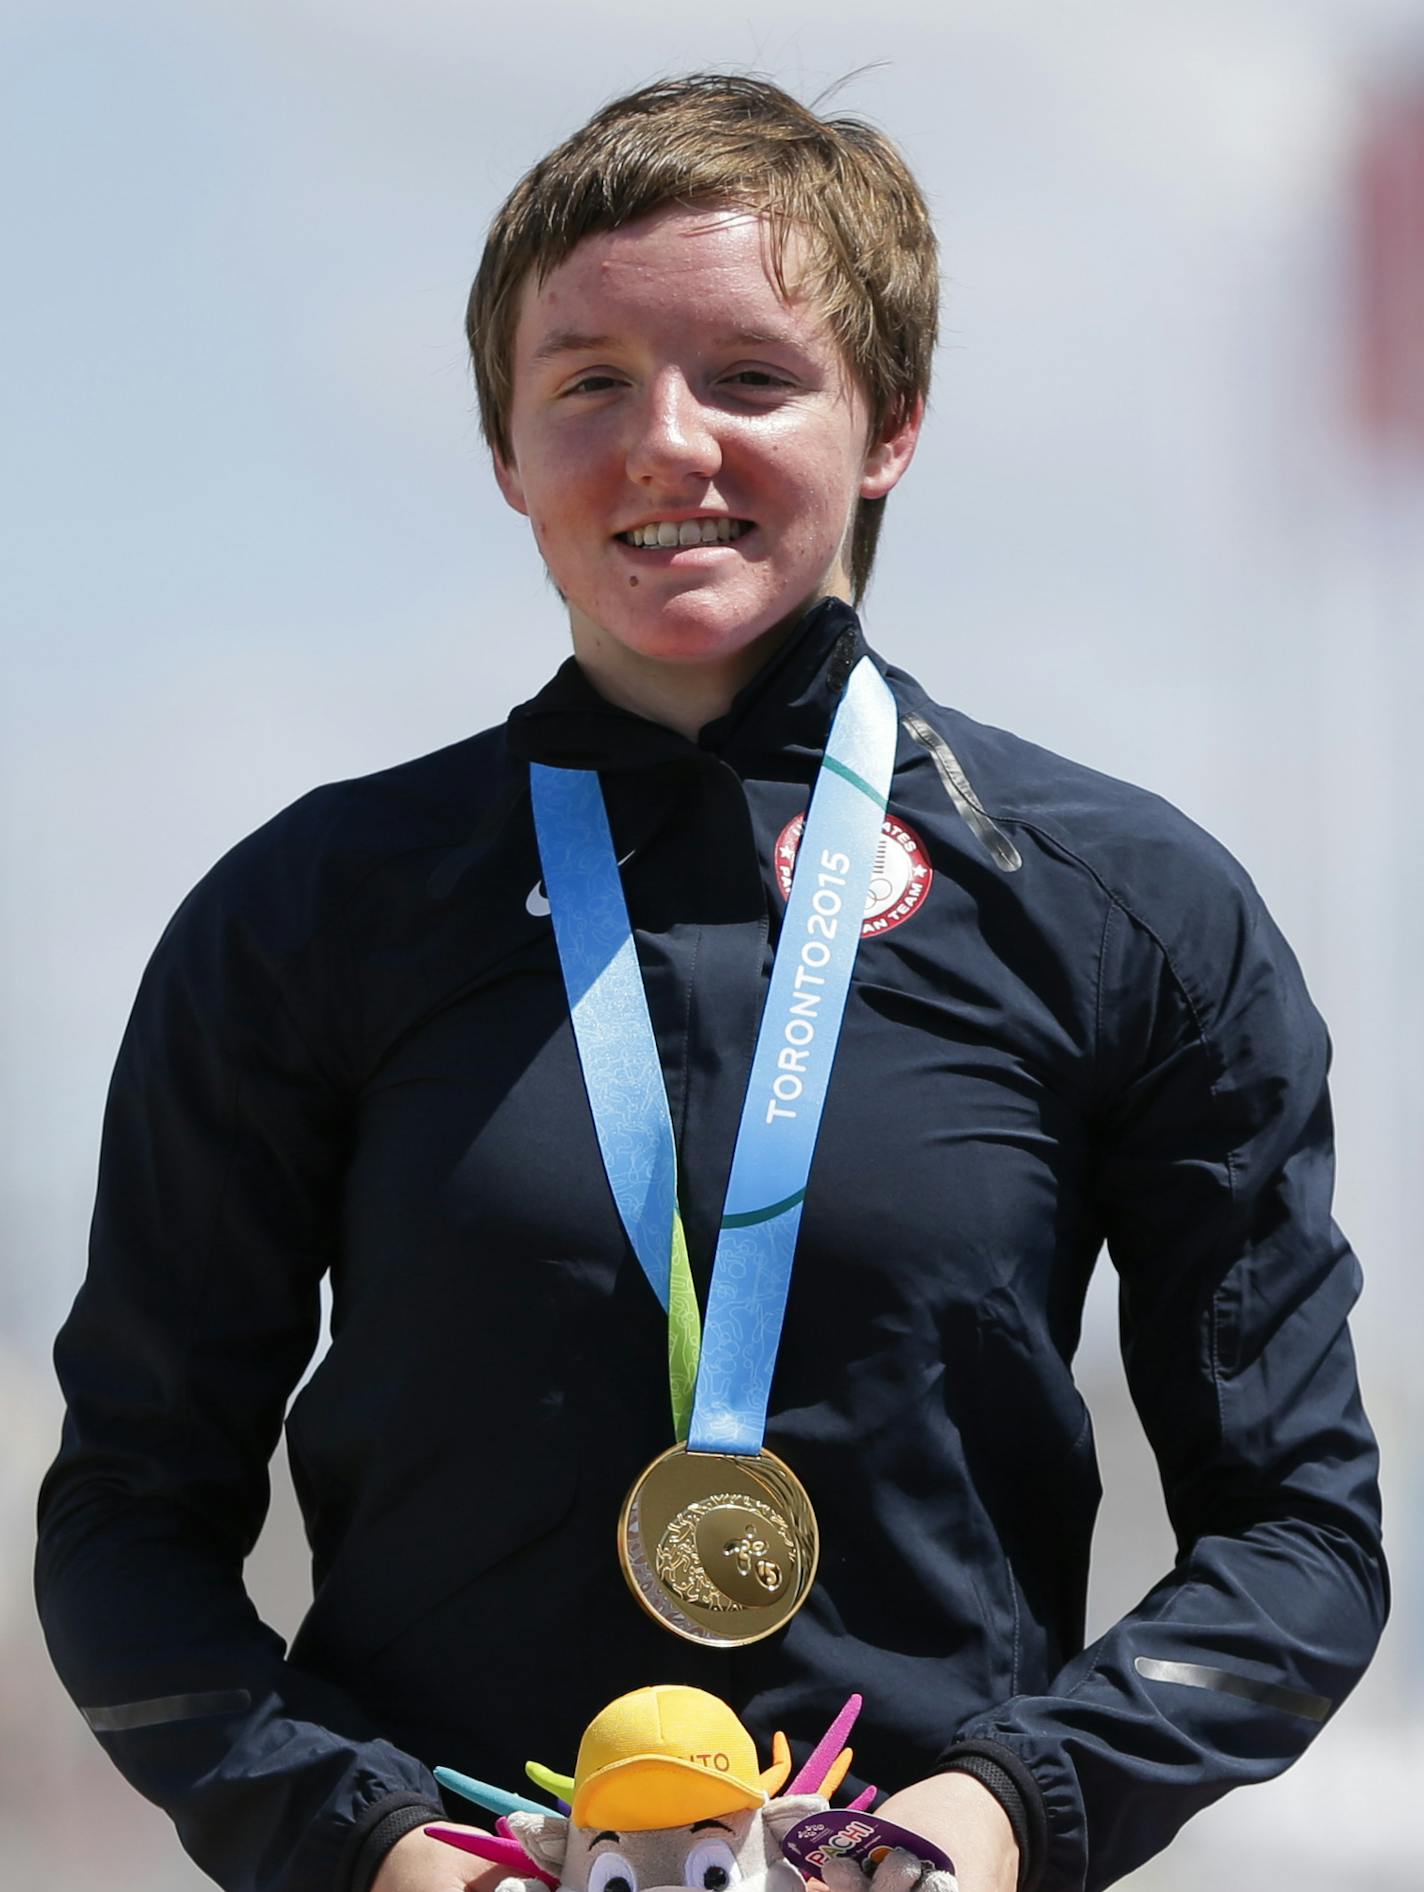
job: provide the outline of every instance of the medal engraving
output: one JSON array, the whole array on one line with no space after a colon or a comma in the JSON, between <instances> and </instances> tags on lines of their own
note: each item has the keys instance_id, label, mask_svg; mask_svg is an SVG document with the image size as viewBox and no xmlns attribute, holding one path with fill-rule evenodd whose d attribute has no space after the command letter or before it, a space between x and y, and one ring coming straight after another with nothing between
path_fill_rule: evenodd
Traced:
<instances>
[{"instance_id":1,"label":"medal engraving","mask_svg":"<svg viewBox=\"0 0 1424 1892\"><path fill-rule=\"evenodd\" d=\"M696 1539L704 1564L723 1593L743 1603L755 1605L772 1603L782 1592L795 1563L796 1551L790 1539L790 1526L767 1506L751 1501L742 1505L718 1503L697 1523Z\"/></svg>"},{"instance_id":2,"label":"medal engraving","mask_svg":"<svg viewBox=\"0 0 1424 1892\"><path fill-rule=\"evenodd\" d=\"M657 1544L654 1561L657 1576L681 1601L719 1612L742 1606L763 1606L778 1600L797 1558L789 1524L766 1503L723 1491L685 1507L673 1518Z\"/></svg>"},{"instance_id":3,"label":"medal engraving","mask_svg":"<svg viewBox=\"0 0 1424 1892\"><path fill-rule=\"evenodd\" d=\"M768 1451L752 1456L693 1453L679 1446L655 1459L629 1493L619 1524L619 1560L635 1596L647 1611L676 1634L705 1645L731 1647L773 1634L798 1610L814 1580L818 1549L815 1519L803 1488L785 1465Z\"/></svg>"}]
</instances>

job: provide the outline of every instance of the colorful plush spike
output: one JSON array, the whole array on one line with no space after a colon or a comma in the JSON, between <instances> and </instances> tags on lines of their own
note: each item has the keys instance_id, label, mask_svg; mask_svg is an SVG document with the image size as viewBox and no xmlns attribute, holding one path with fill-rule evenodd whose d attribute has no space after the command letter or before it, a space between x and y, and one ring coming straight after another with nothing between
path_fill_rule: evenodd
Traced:
<instances>
[{"instance_id":1,"label":"colorful plush spike","mask_svg":"<svg viewBox=\"0 0 1424 1892\"><path fill-rule=\"evenodd\" d=\"M512 1837L499 1837L471 1832L437 1823L423 1829L427 1834L469 1854L500 1865L514 1878L534 1878L551 1889L558 1886L558 1878L532 1860L518 1840Z\"/></svg>"},{"instance_id":2,"label":"colorful plush spike","mask_svg":"<svg viewBox=\"0 0 1424 1892\"><path fill-rule=\"evenodd\" d=\"M528 1778L553 1796L566 1811L573 1800L574 1780L570 1776L559 1774L537 1762L527 1762L525 1769Z\"/></svg>"},{"instance_id":3,"label":"colorful plush spike","mask_svg":"<svg viewBox=\"0 0 1424 1892\"><path fill-rule=\"evenodd\" d=\"M853 1693L789 1786L789 1792L824 1792L828 1798L843 1779L852 1758L852 1750L839 1751L842 1743L854 1724L863 1705L863 1696Z\"/></svg>"},{"instance_id":4,"label":"colorful plush spike","mask_svg":"<svg viewBox=\"0 0 1424 1892\"><path fill-rule=\"evenodd\" d=\"M506 1814L517 1811L539 1813L547 1810L540 1804L444 1767L436 1767L433 1772L438 1783L491 1813Z\"/></svg>"}]
</instances>

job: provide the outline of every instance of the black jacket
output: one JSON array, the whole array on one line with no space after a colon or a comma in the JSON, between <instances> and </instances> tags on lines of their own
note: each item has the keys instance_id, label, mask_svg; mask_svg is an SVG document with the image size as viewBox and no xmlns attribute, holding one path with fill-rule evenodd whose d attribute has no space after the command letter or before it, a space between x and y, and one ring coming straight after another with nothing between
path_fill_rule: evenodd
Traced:
<instances>
[{"instance_id":1,"label":"black jacket","mask_svg":"<svg viewBox=\"0 0 1424 1892\"><path fill-rule=\"evenodd\" d=\"M1292 957L1239 866L1165 803L929 703L910 677L887 670L903 716L883 880L860 952L804 1218L767 1436L813 1494L824 1547L815 1591L785 1633L733 1654L682 1645L642 1616L616 1567L613 1525L628 1482L668 1442L664 1322L621 1230L595 1146L539 875L526 783L529 759L600 768L680 1146L683 1217L703 1294L794 832L838 690L863 643L849 608L828 602L697 744L607 705L570 664L505 726L398 769L312 793L230 853L180 908L145 975L108 1101L90 1272L56 1349L70 1414L41 1502L40 1608L60 1674L129 1779L172 1813L192 1856L230 1892L337 1892L366 1883L391 1840L438 1806L434 1761L515 1787L525 1758L570 1767L582 1724L613 1696L648 1681L691 1681L726 1696L757 1734L815 1738L851 1689L864 1691L857 1775L894 1788L958 1753L1013 1804L1038 1883L1055 1891L1106 1885L1157 1850L1196 1807L1288 1764L1355 1682L1386 1611L1372 1439L1360 1406L1346 1325L1359 1268L1332 1221L1326 1037ZM1090 1424L1070 1371L1089 1271L1104 1240L1121 1278L1125 1359L1180 1545L1175 1568L1096 1646L1081 1648L1089 1540L1099 1491ZM287 1400L317 1340L319 1279L333 1277L332 1346L286 1419L291 1463L312 1546L315 1601L288 1655L241 1589Z\"/></svg>"}]
</instances>

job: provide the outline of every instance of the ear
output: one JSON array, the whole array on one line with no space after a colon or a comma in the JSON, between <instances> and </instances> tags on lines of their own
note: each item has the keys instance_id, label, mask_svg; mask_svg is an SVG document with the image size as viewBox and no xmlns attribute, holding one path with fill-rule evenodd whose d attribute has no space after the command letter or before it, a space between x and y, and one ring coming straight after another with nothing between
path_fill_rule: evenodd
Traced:
<instances>
[{"instance_id":1,"label":"ear","mask_svg":"<svg viewBox=\"0 0 1424 1892\"><path fill-rule=\"evenodd\" d=\"M908 468L915 452L924 418L925 406L923 395L917 395L912 403L888 416L880 435L868 445L859 488L860 498L882 499L893 489Z\"/></svg>"},{"instance_id":2,"label":"ear","mask_svg":"<svg viewBox=\"0 0 1424 1892\"><path fill-rule=\"evenodd\" d=\"M509 1829L536 1863L557 1875L561 1875L567 1849L570 1822L567 1817L556 1813L530 1813L515 1811L507 1816Z\"/></svg>"},{"instance_id":3,"label":"ear","mask_svg":"<svg viewBox=\"0 0 1424 1892\"><path fill-rule=\"evenodd\" d=\"M783 1835L800 1820L827 1810L829 1803L825 1796L818 1794L798 1794L771 1800L762 1812L762 1820L775 1838L779 1846Z\"/></svg>"},{"instance_id":4,"label":"ear","mask_svg":"<svg viewBox=\"0 0 1424 1892\"><path fill-rule=\"evenodd\" d=\"M522 481L512 459L508 460L496 449L492 451L493 470L497 485L507 504L522 515L528 516L528 507L525 501Z\"/></svg>"}]
</instances>

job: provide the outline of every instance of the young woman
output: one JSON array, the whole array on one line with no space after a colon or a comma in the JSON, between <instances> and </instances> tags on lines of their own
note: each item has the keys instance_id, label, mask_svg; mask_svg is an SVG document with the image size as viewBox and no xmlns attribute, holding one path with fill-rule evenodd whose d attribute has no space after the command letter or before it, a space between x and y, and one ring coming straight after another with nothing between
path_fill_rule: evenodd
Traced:
<instances>
[{"instance_id":1,"label":"young woman","mask_svg":"<svg viewBox=\"0 0 1424 1892\"><path fill-rule=\"evenodd\" d=\"M1196 1807L1288 1764L1358 1678L1386 1607L1373 1462L1345 1325L1358 1267L1330 1220L1326 1040L1292 957L1239 866L1168 805L947 710L867 648L857 619L885 499L909 467L923 415L937 315L936 247L919 189L884 137L747 79L696 76L619 99L532 170L496 217L469 306L476 379L501 492L523 514L568 611L574 657L501 727L385 774L316 791L236 848L184 903L146 974L109 1101L90 1274L57 1348L70 1418L41 1502L40 1602L58 1669L127 1777L171 1812L193 1857L233 1891L446 1892L490 1879L418 1830L441 1810L434 1762L510 1785L528 1755L570 1766L582 1723L611 1698L648 1681L687 1681L725 1697L755 1733L816 1734L851 1689L865 1692L856 1774L894 1789L886 1810L953 1853L964 1892L1105 1886L1157 1850ZM1097 1485L1090 1428L1070 1372L1087 1278L1104 1240L1121 1277L1126 1362L1181 1546L1177 1564L1130 1615L1084 1651L1083 1596ZM290 1654L256 1618L240 1585L287 1399L315 1343L320 1277L332 1275L333 1344L286 1424L314 1558L315 1600ZM718 1454L790 1468L772 1503L712 1481L668 1526L740 1505L742 1577L666 1590L640 1544L658 1478Z\"/></svg>"}]
</instances>

